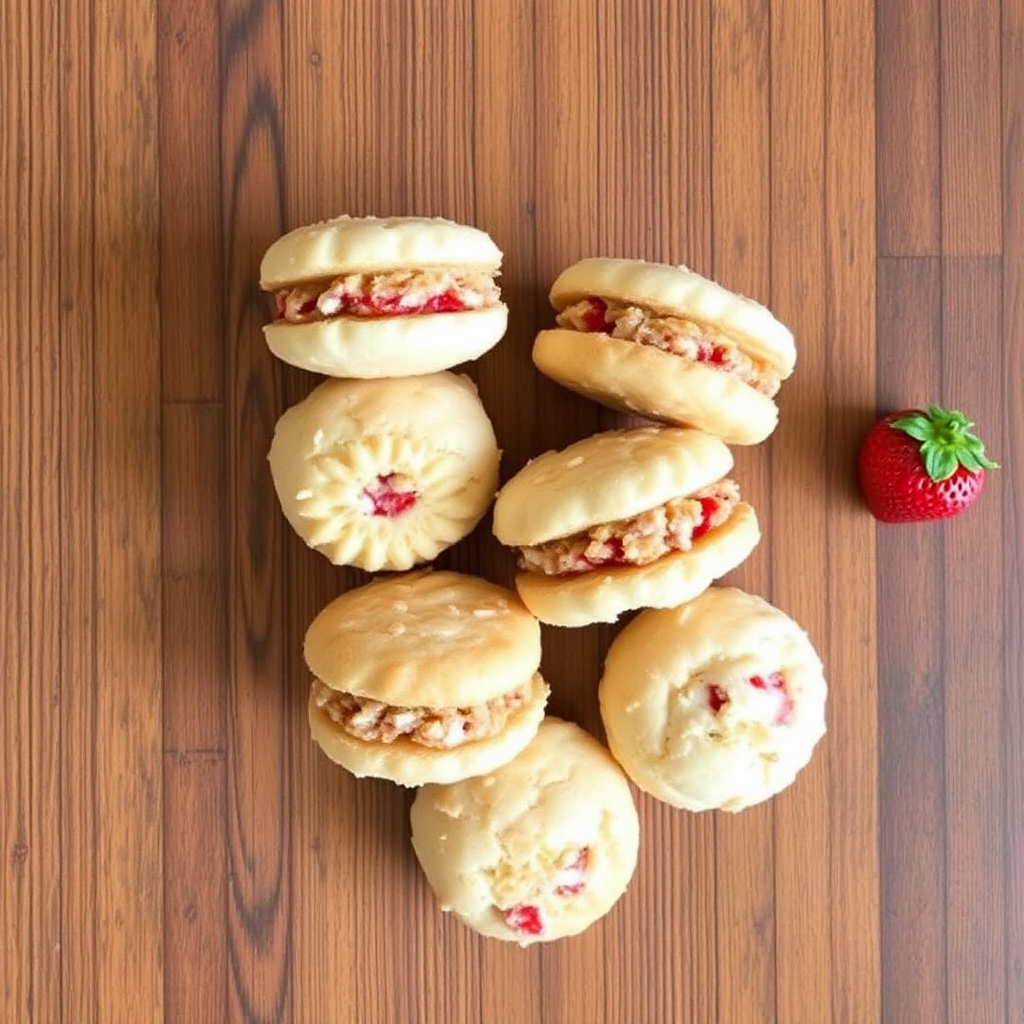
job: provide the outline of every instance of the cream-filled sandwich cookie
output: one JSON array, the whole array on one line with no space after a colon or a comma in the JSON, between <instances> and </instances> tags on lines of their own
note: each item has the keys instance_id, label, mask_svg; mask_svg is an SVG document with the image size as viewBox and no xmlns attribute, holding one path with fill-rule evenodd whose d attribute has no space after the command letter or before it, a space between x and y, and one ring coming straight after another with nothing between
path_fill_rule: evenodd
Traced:
<instances>
[{"instance_id":1,"label":"cream-filled sandwich cookie","mask_svg":"<svg viewBox=\"0 0 1024 1024\"><path fill-rule=\"evenodd\" d=\"M489 508L497 486L500 454L491 423L469 378L444 372L420 377L374 380L325 380L303 401L287 410L278 420L269 454L270 469L284 515L299 536L335 564L355 566L370 571L406 569L430 560L469 533Z\"/></svg>"},{"instance_id":2,"label":"cream-filled sandwich cookie","mask_svg":"<svg viewBox=\"0 0 1024 1024\"><path fill-rule=\"evenodd\" d=\"M263 330L271 352L287 363L325 375L366 378L403 376L435 372L481 356L505 335L508 312L496 282L503 254L488 234L480 229L438 218L406 217L380 218L343 216L292 230L269 247L260 265L261 287L275 296L275 317Z\"/></svg>"},{"instance_id":3,"label":"cream-filled sandwich cookie","mask_svg":"<svg viewBox=\"0 0 1024 1024\"><path fill-rule=\"evenodd\" d=\"M358 777L380 777L407 786L453 781L490 771L514 757L533 738L543 717L549 689L540 674L540 626L514 594L483 579L451 572L428 570L386 577L343 594L325 607L308 627L303 654L314 677L307 709L312 735L327 756Z\"/></svg>"},{"instance_id":4,"label":"cream-filled sandwich cookie","mask_svg":"<svg viewBox=\"0 0 1024 1024\"><path fill-rule=\"evenodd\" d=\"M733 588L712 587L694 601L675 609L643 611L612 641L599 687L600 710L611 752L640 789L673 806L694 811L714 809L738 811L776 795L794 781L825 732L826 683L821 660L804 630L790 617L761 598Z\"/></svg>"},{"instance_id":5,"label":"cream-filled sandwich cookie","mask_svg":"<svg viewBox=\"0 0 1024 1024\"><path fill-rule=\"evenodd\" d=\"M639 829L637 811L625 776L603 747L577 725L548 716L529 745L517 757L492 773L450 785L427 785L418 792L411 809L412 843L417 857L441 907L483 935L524 945L576 935L607 914L626 890L637 864Z\"/></svg>"},{"instance_id":6,"label":"cream-filled sandwich cookie","mask_svg":"<svg viewBox=\"0 0 1024 1024\"><path fill-rule=\"evenodd\" d=\"M737 483L728 474L734 462L730 450L720 439L692 428L647 427L605 432L535 458L503 486L495 502L492 531L501 543L518 549L520 570L514 582L526 606L543 622L564 627L615 621L624 611L646 607L672 607L691 599L746 559L761 538L756 513L741 497Z\"/></svg>"},{"instance_id":7,"label":"cream-filled sandwich cookie","mask_svg":"<svg viewBox=\"0 0 1024 1024\"><path fill-rule=\"evenodd\" d=\"M721 437L726 443L746 445L764 441L774 430L779 416L774 398L781 384L793 371L797 353L791 332L765 307L685 268L637 260L594 258L569 266L553 283L549 296L557 313L557 328L538 333L532 355L538 370L564 386L611 407L671 424L692 426Z\"/></svg>"}]
</instances>

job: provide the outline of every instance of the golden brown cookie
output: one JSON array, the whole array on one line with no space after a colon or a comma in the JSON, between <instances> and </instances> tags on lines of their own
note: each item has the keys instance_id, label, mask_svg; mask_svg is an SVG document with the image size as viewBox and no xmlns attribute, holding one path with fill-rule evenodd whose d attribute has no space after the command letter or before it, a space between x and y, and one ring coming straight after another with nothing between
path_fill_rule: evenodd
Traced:
<instances>
[{"instance_id":1,"label":"golden brown cookie","mask_svg":"<svg viewBox=\"0 0 1024 1024\"><path fill-rule=\"evenodd\" d=\"M691 599L746 558L760 539L754 508L741 500L738 485L727 475L733 464L732 453L719 438L688 428L648 427L604 432L534 459L501 488L494 507L493 531L500 542L519 549L520 569L515 585L527 607L544 623L567 626L614 621L625 611L643 607L670 607Z\"/></svg>"},{"instance_id":2,"label":"golden brown cookie","mask_svg":"<svg viewBox=\"0 0 1024 1024\"><path fill-rule=\"evenodd\" d=\"M539 624L513 593L480 578L446 571L422 571L386 577L345 593L325 607L308 627L303 652L313 677L308 709L312 735L327 756L357 776L382 777L407 786L452 781L487 772L515 756L533 737L543 716L549 689L538 671L541 656Z\"/></svg>"}]
</instances>

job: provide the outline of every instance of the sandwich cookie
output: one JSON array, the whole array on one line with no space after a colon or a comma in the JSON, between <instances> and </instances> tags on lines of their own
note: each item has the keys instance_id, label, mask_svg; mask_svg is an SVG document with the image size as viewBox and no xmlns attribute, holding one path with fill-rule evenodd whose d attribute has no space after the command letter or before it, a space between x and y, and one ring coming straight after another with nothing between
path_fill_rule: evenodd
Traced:
<instances>
[{"instance_id":1,"label":"sandwich cookie","mask_svg":"<svg viewBox=\"0 0 1024 1024\"><path fill-rule=\"evenodd\" d=\"M303 652L313 678L308 708L312 736L329 758L355 775L385 778L406 786L453 781L490 771L519 754L534 736L544 714L549 689L538 671L541 657L540 627L514 594L484 580L447 571L422 571L385 578L346 592L325 607L308 627Z\"/></svg>"},{"instance_id":2,"label":"sandwich cookie","mask_svg":"<svg viewBox=\"0 0 1024 1024\"><path fill-rule=\"evenodd\" d=\"M634 260L597 258L584 260L566 269L553 284L549 297L557 312L557 329L541 331L534 342L533 361L541 372L566 387L613 408L671 424L693 426L722 438L726 443L748 445L764 441L776 428L778 413L774 398L782 382L794 369L796 354L792 333L761 304L734 293L684 267Z\"/></svg>"},{"instance_id":3,"label":"sandwich cookie","mask_svg":"<svg viewBox=\"0 0 1024 1024\"><path fill-rule=\"evenodd\" d=\"M735 812L773 797L792 783L825 732L826 685L821 660L803 629L791 618L761 598L733 588L712 588L690 603L676 609L643 611L612 641L599 687L600 710L611 752L640 789L673 806L693 811L716 809Z\"/></svg>"},{"instance_id":4,"label":"sandwich cookie","mask_svg":"<svg viewBox=\"0 0 1024 1024\"><path fill-rule=\"evenodd\" d=\"M577 725L548 717L524 752L492 773L447 786L427 785L418 792L411 809L412 844L423 870L442 907L481 934L525 946L577 934L608 913L627 888L637 863L639 832L637 811L626 778L605 749Z\"/></svg>"},{"instance_id":5,"label":"sandwich cookie","mask_svg":"<svg viewBox=\"0 0 1024 1024\"><path fill-rule=\"evenodd\" d=\"M374 380L327 380L278 419L269 454L270 469L283 513L299 537L335 564L356 566L368 571L403 570L430 560L469 533L487 510L497 489L500 453L490 421L469 378L444 372L416 377Z\"/></svg>"},{"instance_id":6,"label":"sandwich cookie","mask_svg":"<svg viewBox=\"0 0 1024 1024\"><path fill-rule=\"evenodd\" d=\"M438 218L403 217L385 218L343 216L293 230L271 245L260 264L261 288L275 296L275 319L263 328L270 351L287 363L325 375L362 378L391 377L430 373L479 357L495 345L506 332L508 312L495 281L503 255L486 231Z\"/></svg>"},{"instance_id":7,"label":"sandwich cookie","mask_svg":"<svg viewBox=\"0 0 1024 1024\"><path fill-rule=\"evenodd\" d=\"M605 432L535 458L503 486L495 502L492 531L503 544L520 549L516 588L527 607L543 622L564 627L615 621L623 611L644 607L673 607L697 596L716 579L738 566L755 548L761 536L755 510L741 499L738 484L727 475L734 464L730 450L720 439L690 428L650 427Z\"/></svg>"}]
</instances>

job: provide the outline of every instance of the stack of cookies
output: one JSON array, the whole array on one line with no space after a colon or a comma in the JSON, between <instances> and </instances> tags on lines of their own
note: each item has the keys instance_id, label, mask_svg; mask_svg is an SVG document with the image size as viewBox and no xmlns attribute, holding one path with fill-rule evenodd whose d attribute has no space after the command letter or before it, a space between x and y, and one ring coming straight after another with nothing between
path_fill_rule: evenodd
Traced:
<instances>
[{"instance_id":1,"label":"stack of cookies","mask_svg":"<svg viewBox=\"0 0 1024 1024\"><path fill-rule=\"evenodd\" d=\"M358 777L379 777L419 789L411 809L413 847L441 905L482 934L527 945L578 933L609 911L628 886L638 858L639 821L625 773L605 749L577 725L544 716L549 689L540 674L541 625L513 593L480 578L434 569L391 575L343 594L320 612L306 633L305 658L315 677L308 706L312 734L326 755Z\"/></svg>"}]
</instances>

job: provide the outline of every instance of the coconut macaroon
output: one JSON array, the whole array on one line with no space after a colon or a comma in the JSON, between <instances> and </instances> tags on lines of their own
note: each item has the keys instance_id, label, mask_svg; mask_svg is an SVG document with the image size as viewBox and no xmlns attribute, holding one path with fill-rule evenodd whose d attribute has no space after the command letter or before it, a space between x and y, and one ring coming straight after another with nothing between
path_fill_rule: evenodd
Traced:
<instances>
[{"instance_id":1,"label":"coconut macaroon","mask_svg":"<svg viewBox=\"0 0 1024 1024\"><path fill-rule=\"evenodd\" d=\"M804 630L787 615L759 597L731 588L712 587L692 602L676 609L641 612L611 643L599 689L601 714L612 754L639 787L665 803L693 811L716 809L735 812L766 800L791 785L825 732L826 685L821 660Z\"/></svg>"},{"instance_id":2,"label":"coconut macaroon","mask_svg":"<svg viewBox=\"0 0 1024 1024\"><path fill-rule=\"evenodd\" d=\"M566 269L553 284L549 297L557 312L557 329L540 331L534 344L533 359L538 370L566 387L614 408L672 424L693 426L720 437L730 444L750 445L763 441L774 431L779 414L774 399L782 381L792 373L797 358L793 336L763 305L734 293L684 267L634 260L596 258L584 260Z\"/></svg>"},{"instance_id":3,"label":"coconut macaroon","mask_svg":"<svg viewBox=\"0 0 1024 1024\"><path fill-rule=\"evenodd\" d=\"M488 772L514 757L533 738L544 714L549 689L538 671L541 657L540 626L512 592L479 578L446 571L421 571L384 578L344 593L319 612L305 635L304 656L313 677L308 707L311 734L326 755L358 777L380 777L407 786L453 781Z\"/></svg>"},{"instance_id":4,"label":"coconut macaroon","mask_svg":"<svg viewBox=\"0 0 1024 1024\"><path fill-rule=\"evenodd\" d=\"M261 288L275 295L275 317L263 330L271 351L283 361L308 370L332 376L370 378L432 373L481 356L505 335L508 313L495 280L503 257L499 248L484 230L438 218L404 217L384 218L343 216L291 231L269 247L260 266Z\"/></svg>"},{"instance_id":5,"label":"coconut macaroon","mask_svg":"<svg viewBox=\"0 0 1024 1024\"><path fill-rule=\"evenodd\" d=\"M418 792L411 809L412 846L441 907L481 934L525 946L578 934L607 913L626 890L637 864L639 829L637 812L626 778L605 749L578 726L549 716L522 754L492 773L450 785L427 785Z\"/></svg>"},{"instance_id":6,"label":"coconut macaroon","mask_svg":"<svg viewBox=\"0 0 1024 1024\"><path fill-rule=\"evenodd\" d=\"M650 427L605 432L533 459L500 490L494 506L493 533L503 544L519 549L518 592L531 612L547 624L566 626L615 621L624 611L645 607L671 607L694 598L715 580L739 565L758 544L760 533L755 510L741 499L738 485L728 475L734 460L728 447L716 437L688 428Z\"/></svg>"},{"instance_id":7,"label":"coconut macaroon","mask_svg":"<svg viewBox=\"0 0 1024 1024\"><path fill-rule=\"evenodd\" d=\"M269 453L270 468L282 510L297 535L335 564L355 566L369 571L404 570L431 559L469 533L486 512L497 488L500 455L493 429L470 378L443 372L416 377L376 380L327 380L279 418Z\"/></svg>"}]
</instances>

